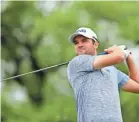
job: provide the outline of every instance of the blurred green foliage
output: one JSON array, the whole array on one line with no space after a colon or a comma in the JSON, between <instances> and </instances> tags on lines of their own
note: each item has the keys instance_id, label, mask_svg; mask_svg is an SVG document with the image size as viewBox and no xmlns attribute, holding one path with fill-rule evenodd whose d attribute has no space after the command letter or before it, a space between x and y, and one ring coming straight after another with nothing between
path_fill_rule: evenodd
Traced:
<instances>
[{"instance_id":1,"label":"blurred green foliage","mask_svg":"<svg viewBox=\"0 0 139 122\"><path fill-rule=\"evenodd\" d=\"M71 60L75 55L73 45L68 40L69 35L81 26L86 26L91 28L99 35L100 45L99 52L113 44L122 43L126 44L126 40L132 40L131 44L139 44L138 36L139 28L139 2L80 2L58 1L48 2L42 1L38 2L28 1L5 1L1 2L2 7L1 16L1 49L2 53L1 57L2 67L2 74L5 78L38 69ZM76 110L73 92L67 80L66 66L65 66L37 73L3 82L1 98L2 102L1 106L2 108L1 118L2 122L72 122L76 122ZM137 122L139 118L136 114L139 113L139 96L136 94L126 93L121 91L120 93L122 110L124 122ZM21 92L16 90L17 88L24 89L25 93L28 96L22 101L16 100L12 95L12 91ZM127 74L127 68L122 64L118 68Z\"/></svg>"}]
</instances>

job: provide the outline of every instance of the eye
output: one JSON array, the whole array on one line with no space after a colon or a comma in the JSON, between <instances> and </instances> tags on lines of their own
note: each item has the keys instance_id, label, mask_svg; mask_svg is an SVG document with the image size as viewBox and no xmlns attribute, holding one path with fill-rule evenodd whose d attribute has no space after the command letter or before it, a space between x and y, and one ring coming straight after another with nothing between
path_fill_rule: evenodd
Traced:
<instances>
[{"instance_id":1,"label":"eye","mask_svg":"<svg viewBox=\"0 0 139 122\"><path fill-rule=\"evenodd\" d=\"M77 42L75 39L73 42L76 46Z\"/></svg>"},{"instance_id":2,"label":"eye","mask_svg":"<svg viewBox=\"0 0 139 122\"><path fill-rule=\"evenodd\" d=\"M81 40L83 41L81 42L85 42L89 41L85 38Z\"/></svg>"}]
</instances>

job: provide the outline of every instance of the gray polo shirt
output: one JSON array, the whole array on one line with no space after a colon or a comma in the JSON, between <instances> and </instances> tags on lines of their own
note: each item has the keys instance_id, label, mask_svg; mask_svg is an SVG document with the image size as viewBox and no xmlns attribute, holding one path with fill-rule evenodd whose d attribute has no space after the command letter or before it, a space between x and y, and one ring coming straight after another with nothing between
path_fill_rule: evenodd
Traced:
<instances>
[{"instance_id":1,"label":"gray polo shirt","mask_svg":"<svg viewBox=\"0 0 139 122\"><path fill-rule=\"evenodd\" d=\"M94 60L96 56L86 55L80 55L78 56L77 56L71 60L68 66L67 73L68 71L68 78L71 85L74 91L75 101L76 99L77 117L77 121L80 122L122 122L121 108L120 106L119 93L118 88L123 86L121 85L125 84L129 79L129 78L130 77L118 70L113 66L106 67L99 70L94 69L92 65Z\"/></svg>"}]
</instances>

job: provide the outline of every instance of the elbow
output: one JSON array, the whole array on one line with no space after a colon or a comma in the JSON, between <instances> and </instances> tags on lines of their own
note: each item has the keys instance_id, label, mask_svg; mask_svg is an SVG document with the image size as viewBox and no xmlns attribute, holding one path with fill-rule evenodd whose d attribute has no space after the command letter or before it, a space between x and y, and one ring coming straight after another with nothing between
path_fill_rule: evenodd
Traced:
<instances>
[{"instance_id":1,"label":"elbow","mask_svg":"<svg viewBox=\"0 0 139 122\"><path fill-rule=\"evenodd\" d=\"M137 73L136 75L132 76L134 75L129 75L130 78L138 83L139 83L139 75Z\"/></svg>"}]
</instances>

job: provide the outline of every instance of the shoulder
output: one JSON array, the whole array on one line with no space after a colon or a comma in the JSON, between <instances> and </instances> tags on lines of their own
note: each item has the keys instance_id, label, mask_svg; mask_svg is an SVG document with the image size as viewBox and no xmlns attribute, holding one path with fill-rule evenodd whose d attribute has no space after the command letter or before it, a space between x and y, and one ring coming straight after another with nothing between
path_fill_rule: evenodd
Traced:
<instances>
[{"instance_id":1,"label":"shoulder","mask_svg":"<svg viewBox=\"0 0 139 122\"><path fill-rule=\"evenodd\" d=\"M82 54L84 55L79 55L73 58L70 62L74 62L80 60L85 59L91 56L92 55L88 55Z\"/></svg>"},{"instance_id":2,"label":"shoulder","mask_svg":"<svg viewBox=\"0 0 139 122\"><path fill-rule=\"evenodd\" d=\"M80 55L75 57L69 62L68 66L73 66L71 65L77 66L83 63L88 61L88 60L92 61L92 58L93 60L95 56L89 55Z\"/></svg>"}]
</instances>

